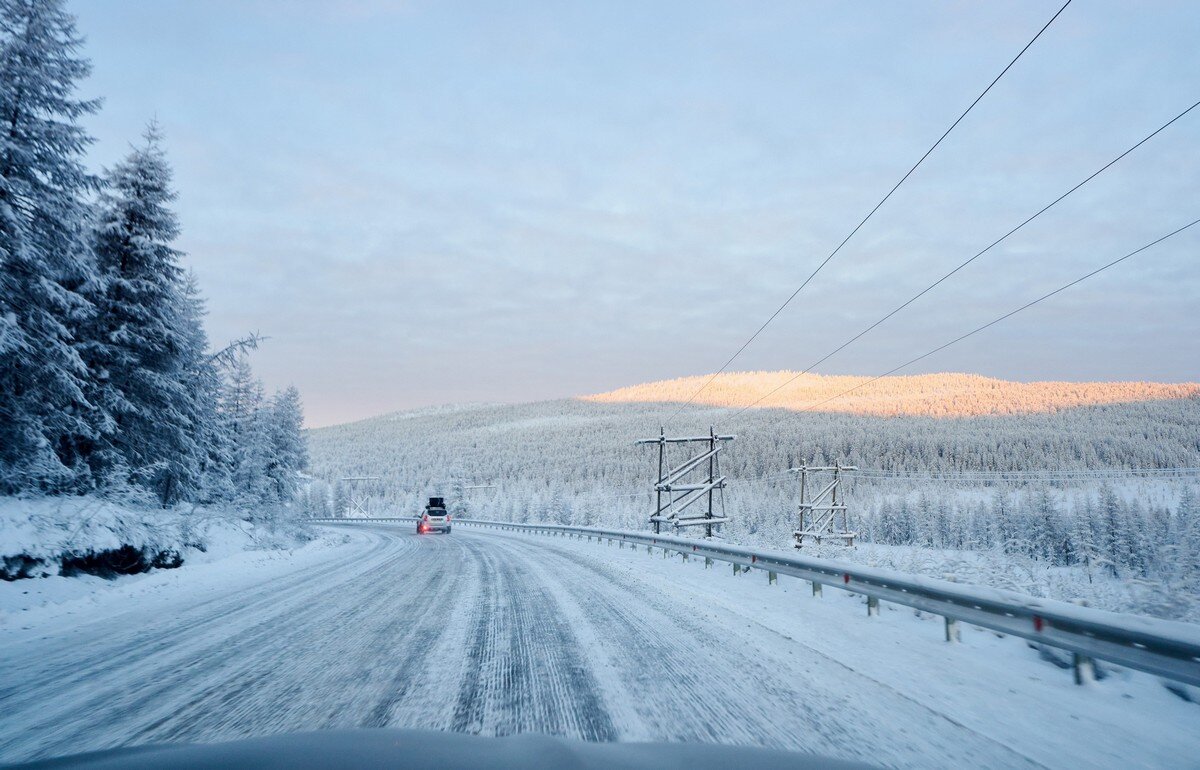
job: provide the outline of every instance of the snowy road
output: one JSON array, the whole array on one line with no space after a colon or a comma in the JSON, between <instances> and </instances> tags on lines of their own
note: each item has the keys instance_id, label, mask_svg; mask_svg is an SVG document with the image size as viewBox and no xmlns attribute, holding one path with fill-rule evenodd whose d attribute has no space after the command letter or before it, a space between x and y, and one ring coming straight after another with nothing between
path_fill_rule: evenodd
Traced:
<instances>
[{"instance_id":1,"label":"snowy road","mask_svg":"<svg viewBox=\"0 0 1200 770\"><path fill-rule=\"evenodd\" d=\"M1158 766L1188 766L1200 752L1200 708L1169 693L1149 677L1121 672L1089 688L1073 687L1068 674L1041 660L1021 642L967 629L962 645L944 645L938 623L898 609L869 620L857 600L833 590L814 600L805 585L785 579L770 587L760 572L736 578L730 572L614 547L459 526L451 536L414 536L408 527L353 529L354 547L330 548L324 557L195 588L179 582L118 611L62 616L3 632L0 648L0 762L149 742L200 741L335 727L419 727L487 734L536 731L602 741L666 739L782 747L890 765L931 766L1118 766L1133 761Z\"/></svg>"}]
</instances>

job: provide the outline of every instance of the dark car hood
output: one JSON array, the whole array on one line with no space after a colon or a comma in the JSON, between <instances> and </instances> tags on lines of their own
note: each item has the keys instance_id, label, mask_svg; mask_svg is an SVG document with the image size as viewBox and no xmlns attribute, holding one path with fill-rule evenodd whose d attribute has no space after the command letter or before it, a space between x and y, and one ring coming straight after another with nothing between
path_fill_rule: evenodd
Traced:
<instances>
[{"instance_id":1,"label":"dark car hood","mask_svg":"<svg viewBox=\"0 0 1200 770\"><path fill-rule=\"evenodd\" d=\"M86 768L90 770L134 770L169 767L174 769L250 767L263 769L344 768L383 768L444 770L479 768L490 770L524 770L531 767L552 770L588 770L604 768L628 768L632 770L714 770L735 767L753 767L759 770L781 768L864 768L869 766L785 751L706 744L656 743L590 743L577 740L531 734L494 738L421 730L375 729L309 732L215 744L146 746L89 753L14 766L24 768Z\"/></svg>"}]
</instances>

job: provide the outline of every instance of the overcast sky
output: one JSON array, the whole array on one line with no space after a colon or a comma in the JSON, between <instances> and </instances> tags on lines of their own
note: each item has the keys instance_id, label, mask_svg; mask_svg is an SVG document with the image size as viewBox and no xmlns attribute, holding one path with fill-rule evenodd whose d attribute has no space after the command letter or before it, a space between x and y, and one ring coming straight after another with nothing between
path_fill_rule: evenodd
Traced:
<instances>
[{"instance_id":1,"label":"overcast sky","mask_svg":"<svg viewBox=\"0 0 1200 770\"><path fill-rule=\"evenodd\" d=\"M714 371L804 279L1054 12L1061 2L560 2L530 3L351 0L71 0L95 70L83 93L105 97L104 111L91 121L96 165L112 165L153 115L163 124L177 175L184 248L208 298L214 344L256 329L271 338L253 360L269 387L299 386L313 426L423 405L467 401L527 401L602 391L638 382ZM733 369L802 369L1200 98L1200 4L1076 1L895 196L740 359ZM1200 108L1003 245L818 370L827 373L876 374L1200 216ZM978 337L923 362L919 371L971 371L1010 379L1199 379L1200 354L1200 227Z\"/></svg>"}]
</instances>

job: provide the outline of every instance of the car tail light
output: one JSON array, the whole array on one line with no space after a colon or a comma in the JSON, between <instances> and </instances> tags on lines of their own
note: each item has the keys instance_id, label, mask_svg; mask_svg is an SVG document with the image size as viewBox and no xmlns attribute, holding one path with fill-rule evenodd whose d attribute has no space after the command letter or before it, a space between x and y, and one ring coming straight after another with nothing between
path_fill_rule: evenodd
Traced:
<instances>
[{"instance_id":1,"label":"car tail light","mask_svg":"<svg viewBox=\"0 0 1200 770\"><path fill-rule=\"evenodd\" d=\"M445 518L446 522L450 522L451 518L449 514L447 514Z\"/></svg>"}]
</instances>

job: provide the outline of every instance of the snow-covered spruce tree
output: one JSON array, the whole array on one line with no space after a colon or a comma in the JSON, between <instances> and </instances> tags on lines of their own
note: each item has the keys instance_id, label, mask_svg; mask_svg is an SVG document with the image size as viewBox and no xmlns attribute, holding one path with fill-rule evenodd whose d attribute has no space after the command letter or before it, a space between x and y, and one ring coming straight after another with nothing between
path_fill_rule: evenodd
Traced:
<instances>
[{"instance_id":1,"label":"snow-covered spruce tree","mask_svg":"<svg viewBox=\"0 0 1200 770\"><path fill-rule=\"evenodd\" d=\"M95 278L85 232L88 213L84 198L98 183L81 162L91 139L77 121L98 109L99 102L75 98L76 84L90 73L90 63L77 55L82 42L62 0L0 0L0 492L43 491L79 491L87 488L91 477L81 451L93 435L84 389L87 372L78 350L77 327L92 311L80 290Z\"/></svg>"},{"instance_id":2,"label":"snow-covered spruce tree","mask_svg":"<svg viewBox=\"0 0 1200 770\"><path fill-rule=\"evenodd\" d=\"M1126 530L1127 524L1125 507L1112 488L1106 484L1100 491L1099 514L1102 535L1101 548L1106 565L1113 577L1121 576L1126 570L1131 559L1129 551L1129 538Z\"/></svg>"},{"instance_id":3,"label":"snow-covered spruce tree","mask_svg":"<svg viewBox=\"0 0 1200 770\"><path fill-rule=\"evenodd\" d=\"M261 517L274 517L280 504L291 503L299 491L299 472L308 466L308 453L306 440L302 432L303 416L299 393L295 388L288 388L268 401L265 397L262 384L253 374L246 356L242 354L236 357L228 371L222 393L219 414L220 432L226 453L231 493L227 500Z\"/></svg>"},{"instance_id":4,"label":"snow-covered spruce tree","mask_svg":"<svg viewBox=\"0 0 1200 770\"><path fill-rule=\"evenodd\" d=\"M181 253L172 247L180 228L170 205L176 196L171 185L171 170L162 149L160 132L153 122L144 134L145 141L109 172L97 215L94 251L98 276L92 298L97 311L87 328L85 358L93 375L87 391L88 399L103 417L94 452L89 460L98 478L111 484L130 482L149 489L164 506L192 497L199 487L205 448L199 443L200 389L195 377L196 345L203 337L192 296L179 261Z\"/></svg>"},{"instance_id":5,"label":"snow-covered spruce tree","mask_svg":"<svg viewBox=\"0 0 1200 770\"><path fill-rule=\"evenodd\" d=\"M198 475L199 487L191 498L195 502L210 504L232 499L233 495L230 442L220 410L220 403L224 382L218 362L221 356L208 353L208 339L203 325L206 309L194 275L188 274L184 279L182 310L185 317L182 326L189 332L184 353L184 359L196 438L201 450Z\"/></svg>"},{"instance_id":6,"label":"snow-covered spruce tree","mask_svg":"<svg viewBox=\"0 0 1200 770\"><path fill-rule=\"evenodd\" d=\"M234 502L251 507L274 503L278 499L266 469L272 458L271 438L262 383L253 374L245 354L238 356L229 372L222 397L221 409L224 435L228 445L231 481L233 486Z\"/></svg>"},{"instance_id":7,"label":"snow-covered spruce tree","mask_svg":"<svg viewBox=\"0 0 1200 770\"><path fill-rule=\"evenodd\" d=\"M276 499L286 502L294 499L299 487L299 473L308 467L308 450L303 434L303 410L298 389L292 386L279 393L273 398L267 413L267 423L272 452L265 471L273 486Z\"/></svg>"},{"instance_id":8,"label":"snow-covered spruce tree","mask_svg":"<svg viewBox=\"0 0 1200 770\"><path fill-rule=\"evenodd\" d=\"M1178 567L1182 583L1194 593L1200 593L1200 503L1192 486L1185 486L1176 509L1176 528L1179 533L1179 550Z\"/></svg>"},{"instance_id":9,"label":"snow-covered spruce tree","mask_svg":"<svg viewBox=\"0 0 1200 770\"><path fill-rule=\"evenodd\" d=\"M1056 501L1049 489L1044 486L1031 493L1027 502L1029 508L1030 535L1032 555L1056 565L1066 564L1069 550L1065 543L1066 539Z\"/></svg>"},{"instance_id":10,"label":"snow-covered spruce tree","mask_svg":"<svg viewBox=\"0 0 1200 770\"><path fill-rule=\"evenodd\" d=\"M331 503L332 515L338 518L342 518L348 515L350 505L349 496L349 492L345 483L340 480L336 480L333 484L332 489Z\"/></svg>"}]
</instances>

